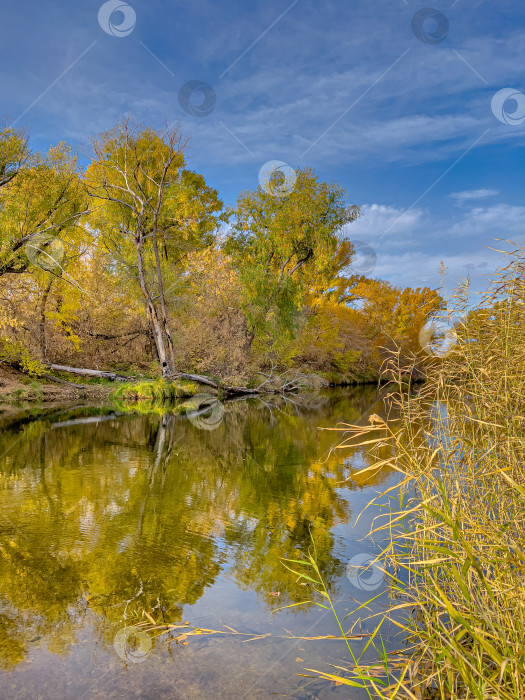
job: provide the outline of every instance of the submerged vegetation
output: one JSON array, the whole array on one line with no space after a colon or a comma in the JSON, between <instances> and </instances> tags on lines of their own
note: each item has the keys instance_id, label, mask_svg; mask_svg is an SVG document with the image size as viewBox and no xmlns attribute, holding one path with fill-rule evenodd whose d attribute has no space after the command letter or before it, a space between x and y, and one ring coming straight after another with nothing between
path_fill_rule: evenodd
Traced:
<instances>
[{"instance_id":1,"label":"submerged vegetation","mask_svg":"<svg viewBox=\"0 0 525 700\"><path fill-rule=\"evenodd\" d=\"M350 433L341 446L369 445L371 453L387 444L393 447L393 456L381 460L382 465L396 470L401 475L400 508L390 508L376 519L371 533L391 533L390 542L378 558L384 572L391 603L387 613L376 618L378 624L374 636L382 657L377 667L364 667L356 657L347 672L321 672L323 677L351 685L366 687L371 698L519 700L525 696L525 431L525 264L523 250L517 250L498 274L479 306L470 310L465 288L455 295L456 341L443 358L432 365L427 382L416 395L400 391L396 395L401 417L399 423L384 422L366 428L347 426ZM403 659L389 660L381 650L380 636L388 621L400 629L400 645L405 640ZM362 471L374 473L374 464ZM305 561L307 568L316 563ZM322 585L321 575L315 584Z\"/></svg>"}]
</instances>

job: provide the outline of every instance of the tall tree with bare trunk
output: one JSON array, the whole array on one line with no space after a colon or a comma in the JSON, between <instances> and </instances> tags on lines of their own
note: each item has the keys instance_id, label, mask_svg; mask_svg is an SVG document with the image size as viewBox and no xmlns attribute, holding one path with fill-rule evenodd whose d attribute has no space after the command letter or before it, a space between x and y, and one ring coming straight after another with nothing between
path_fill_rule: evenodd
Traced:
<instances>
[{"instance_id":1,"label":"tall tree with bare trunk","mask_svg":"<svg viewBox=\"0 0 525 700\"><path fill-rule=\"evenodd\" d=\"M126 266L138 283L145 307L163 377L175 372L174 346L168 307L176 289L183 283L184 261L190 253L212 243L214 239L213 234L222 218L222 205L215 190L207 186L203 177L187 169L184 154L186 144L177 128L167 128L162 132L124 120L92 141L94 158L86 173L86 188L96 204L91 223L100 233L117 264Z\"/></svg>"}]
</instances>

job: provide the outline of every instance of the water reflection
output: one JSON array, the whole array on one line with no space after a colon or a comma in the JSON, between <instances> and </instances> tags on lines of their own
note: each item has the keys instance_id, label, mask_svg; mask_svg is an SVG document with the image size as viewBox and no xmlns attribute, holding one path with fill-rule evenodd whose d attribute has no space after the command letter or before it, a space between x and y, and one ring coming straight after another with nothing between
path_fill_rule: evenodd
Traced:
<instances>
[{"instance_id":1,"label":"water reflection","mask_svg":"<svg viewBox=\"0 0 525 700\"><path fill-rule=\"evenodd\" d=\"M336 530L352 519L351 489L371 489L388 478L388 473L367 474L366 484L352 481L340 486L356 466L367 466L364 452L329 452L340 436L316 428L333 426L338 422L366 422L367 414L382 411L375 387L306 394L289 399L249 400L226 403L221 423L211 432L177 412L123 413L112 408L59 411L9 427L0 436L0 664L4 670L13 670L36 648L64 655L83 638L87 627L102 646L112 647L115 631L147 610L158 620L177 622L219 581L233 582L235 590L253 593L248 609L263 605L267 611L305 599L305 591L281 560L307 552L314 537L322 572L331 589L336 591L347 564L336 546Z\"/></svg>"}]
</instances>

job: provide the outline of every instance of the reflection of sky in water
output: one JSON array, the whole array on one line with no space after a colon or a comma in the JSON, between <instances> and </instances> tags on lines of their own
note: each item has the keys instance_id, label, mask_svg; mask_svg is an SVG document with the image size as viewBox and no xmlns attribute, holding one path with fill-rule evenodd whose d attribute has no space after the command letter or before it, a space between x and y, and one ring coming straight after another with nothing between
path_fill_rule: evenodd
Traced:
<instances>
[{"instance_id":1,"label":"reflection of sky in water","mask_svg":"<svg viewBox=\"0 0 525 700\"><path fill-rule=\"evenodd\" d=\"M0 464L0 526L8 545L0 562L0 662L5 672L0 678L0 698L143 698L266 697L275 691L299 698L349 697L347 690L296 676L306 668L326 669L326 663L345 663L348 659L340 642L283 639L289 629L296 635L311 636L338 633L332 616L317 608L276 609L312 596L282 565L281 556L296 558L309 550L313 531L321 566L339 611L343 615L373 594L356 589L345 575L346 564L355 554L375 551L373 543L357 541L365 536L376 508L352 527L359 512L382 488L395 483L395 475L383 472L345 481L355 468L368 465L363 451L329 451L341 434L317 431L317 426L332 427L339 421L366 423L368 414L382 410L373 387L295 396L296 405L275 399L273 411L255 401L226 404L223 423L214 431L203 431L179 416L125 415L113 420L51 428L44 419L2 434L2 447L21 437L18 449L5 454ZM157 640L151 654L140 664L126 664L112 649L116 630L135 621L145 608L157 619L225 630L224 625L248 633L271 633L271 640L244 643L230 636L191 638L188 646ZM358 654L366 641L353 642ZM364 622L363 632L374 625Z\"/></svg>"}]
</instances>

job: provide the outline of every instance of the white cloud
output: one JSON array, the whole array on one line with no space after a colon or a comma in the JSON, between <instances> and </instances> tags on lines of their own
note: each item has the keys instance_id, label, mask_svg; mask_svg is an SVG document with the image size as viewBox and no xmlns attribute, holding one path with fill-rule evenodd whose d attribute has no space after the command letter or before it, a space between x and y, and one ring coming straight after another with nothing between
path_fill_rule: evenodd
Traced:
<instances>
[{"instance_id":1,"label":"white cloud","mask_svg":"<svg viewBox=\"0 0 525 700\"><path fill-rule=\"evenodd\" d=\"M495 196L499 194L499 190L489 189L477 189L475 190L470 190L452 193L450 197L454 198L459 205L472 200L484 199L488 197Z\"/></svg>"},{"instance_id":2,"label":"white cloud","mask_svg":"<svg viewBox=\"0 0 525 700\"><path fill-rule=\"evenodd\" d=\"M482 243L491 244L495 238L523 240L525 233L525 206L514 206L501 203L488 207L476 207L471 209L463 215L461 219L455 222L448 228L446 235L453 239L460 236L464 238L475 237Z\"/></svg>"},{"instance_id":3,"label":"white cloud","mask_svg":"<svg viewBox=\"0 0 525 700\"><path fill-rule=\"evenodd\" d=\"M441 290L444 296L450 296L459 283L469 277L472 292L474 296L487 288L491 273L503 262L501 255L493 251L488 251L478 248L459 254L451 254L443 250L439 253L432 254L414 250L399 254L382 251L378 258L377 266L374 272L374 276L388 280L401 287L411 287L426 286L437 289L441 287L442 282L439 272L442 261L446 267L445 288Z\"/></svg>"},{"instance_id":4,"label":"white cloud","mask_svg":"<svg viewBox=\"0 0 525 700\"><path fill-rule=\"evenodd\" d=\"M399 207L375 203L362 206L363 217L347 227L347 235L350 240L367 242L374 249L377 256L377 263L373 273L374 277L384 278L399 286L429 286L436 289L440 284L439 269L442 260L448 269L447 286L451 292L460 280L470 277L474 293L486 288L491 273L504 262L502 255L493 249L508 248L507 244L496 242L496 238L510 240L518 243L525 242L525 207L499 203L489 207L470 206L449 219L438 218L426 210L413 208L406 213ZM471 201L482 199L478 189L478 196L464 197L465 207Z\"/></svg>"},{"instance_id":5,"label":"white cloud","mask_svg":"<svg viewBox=\"0 0 525 700\"><path fill-rule=\"evenodd\" d=\"M406 244L413 234L424 227L425 213L422 209L415 208L408 211L398 207L374 203L361 206L361 218L345 227L345 234L352 240L358 240L372 244L376 241L383 240L395 245L398 238L397 245Z\"/></svg>"}]
</instances>

